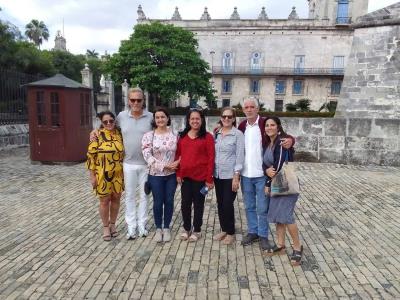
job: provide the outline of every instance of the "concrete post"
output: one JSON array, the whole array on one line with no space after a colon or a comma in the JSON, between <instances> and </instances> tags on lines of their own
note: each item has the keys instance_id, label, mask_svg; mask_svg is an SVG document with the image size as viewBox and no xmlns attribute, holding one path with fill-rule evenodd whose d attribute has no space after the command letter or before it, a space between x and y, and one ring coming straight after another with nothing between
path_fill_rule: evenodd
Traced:
<instances>
[{"instance_id":1,"label":"concrete post","mask_svg":"<svg viewBox=\"0 0 400 300\"><path fill-rule=\"evenodd\" d=\"M95 124L96 117L96 113L97 113L94 101L94 95L93 86L94 88L93 81L93 74L89 67L89 66L86 62L84 69L81 70L82 82L83 85L87 87L91 88L91 92L92 106L92 112L93 124Z\"/></svg>"},{"instance_id":2,"label":"concrete post","mask_svg":"<svg viewBox=\"0 0 400 300\"><path fill-rule=\"evenodd\" d=\"M115 113L116 109L115 104L115 98L114 87L114 83L111 78L111 76L109 73L105 82L106 88L106 93L108 93L108 98L109 110Z\"/></svg>"},{"instance_id":3,"label":"concrete post","mask_svg":"<svg viewBox=\"0 0 400 300\"><path fill-rule=\"evenodd\" d=\"M124 79L124 82L121 84L122 88L122 99L125 106L124 107L125 110L128 106L128 96L129 84L127 83L127 79Z\"/></svg>"}]
</instances>

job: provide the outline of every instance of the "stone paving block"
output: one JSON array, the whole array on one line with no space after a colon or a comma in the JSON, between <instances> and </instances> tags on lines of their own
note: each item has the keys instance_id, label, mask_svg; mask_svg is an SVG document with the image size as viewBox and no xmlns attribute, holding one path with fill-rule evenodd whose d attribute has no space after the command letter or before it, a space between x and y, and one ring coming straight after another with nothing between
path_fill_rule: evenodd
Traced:
<instances>
[{"instance_id":1,"label":"stone paving block","mask_svg":"<svg viewBox=\"0 0 400 300\"><path fill-rule=\"evenodd\" d=\"M399 239L399 196L400 168L391 167L355 166L329 164L297 163L303 190L296 211L301 238L304 248L304 260L301 267L293 268L289 263L290 246L285 255L269 258L262 255L258 244L244 247L239 244L247 228L243 200L240 192L235 203L236 243L228 247L212 240L212 236L220 230L214 192L206 202L203 223L203 237L196 243L181 242L179 237L182 227L180 212L180 194L177 190L171 230L173 239L170 243L159 244L153 243L154 229L151 200L148 207L149 217L147 226L150 231L149 237L125 241L124 200L117 223L120 236L108 244L101 240L101 227L97 210L98 201L93 197L83 164L68 167L62 166L31 165L26 151L20 149L0 158L0 191L2 195L0 202L0 299L82 299L222 299L367 299L371 298L388 299L400 298L400 261L398 257ZM271 235L275 237L275 228L271 225ZM286 246L292 242L287 236Z\"/></svg>"}]
</instances>

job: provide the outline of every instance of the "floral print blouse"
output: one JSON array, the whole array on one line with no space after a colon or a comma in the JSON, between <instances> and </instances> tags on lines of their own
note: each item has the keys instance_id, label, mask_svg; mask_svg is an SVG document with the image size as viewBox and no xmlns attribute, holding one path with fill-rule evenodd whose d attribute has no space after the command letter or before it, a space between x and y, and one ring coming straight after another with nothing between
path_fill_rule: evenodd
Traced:
<instances>
[{"instance_id":1,"label":"floral print blouse","mask_svg":"<svg viewBox=\"0 0 400 300\"><path fill-rule=\"evenodd\" d=\"M164 169L166 165L171 163L174 161L177 144L177 136L170 129L167 133L161 134L154 133L154 131L152 131L145 133L142 139L142 150L143 156L149 167L149 174L155 176L165 176L170 175L176 173L173 171Z\"/></svg>"}]
</instances>

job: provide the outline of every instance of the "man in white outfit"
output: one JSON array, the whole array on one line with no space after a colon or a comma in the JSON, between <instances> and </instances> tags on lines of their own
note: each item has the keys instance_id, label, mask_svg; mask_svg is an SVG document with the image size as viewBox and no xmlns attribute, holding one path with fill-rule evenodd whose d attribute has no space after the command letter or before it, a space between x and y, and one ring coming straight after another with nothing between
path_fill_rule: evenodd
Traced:
<instances>
[{"instance_id":1,"label":"man in white outfit","mask_svg":"<svg viewBox=\"0 0 400 300\"><path fill-rule=\"evenodd\" d=\"M125 203L126 205L125 218L127 225L127 239L134 239L136 236L136 229L138 229L139 236L146 236L148 233L145 227L147 216L147 197L144 192L144 185L147 179L148 171L147 165L142 155L141 144L142 138L145 133L152 130L151 122L153 118L151 113L144 110L144 97L143 92L139 87L129 89L128 96L128 102L130 109L120 112L117 117L117 122L120 127L122 132L125 154L123 165L125 189ZM136 203L135 199L137 191L139 192L138 205L138 209L136 212Z\"/></svg>"},{"instance_id":2,"label":"man in white outfit","mask_svg":"<svg viewBox=\"0 0 400 300\"><path fill-rule=\"evenodd\" d=\"M144 133L152 130L151 122L153 118L152 114L144 110L144 95L142 90L138 87L129 89L128 94L128 104L130 109L120 112L117 117L117 125L121 128L125 154L123 163L125 194L125 201L126 207L125 214L125 218L127 225L127 233L126 237L128 240L136 238L136 230L138 229L139 236L147 236L148 233L145 227L147 216L147 197L144 191L144 185L147 179L148 173L147 163L145 161L142 154L141 143ZM94 130L91 134L91 140L97 139L98 130ZM137 192L139 194L138 205L135 201ZM136 210L136 206L138 206L138 210Z\"/></svg>"}]
</instances>

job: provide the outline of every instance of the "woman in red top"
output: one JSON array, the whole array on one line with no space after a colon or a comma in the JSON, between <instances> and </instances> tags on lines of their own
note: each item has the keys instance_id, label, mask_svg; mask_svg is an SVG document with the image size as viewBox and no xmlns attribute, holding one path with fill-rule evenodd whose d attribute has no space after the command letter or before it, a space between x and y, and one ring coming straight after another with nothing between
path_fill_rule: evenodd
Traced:
<instances>
[{"instance_id":1,"label":"woman in red top","mask_svg":"<svg viewBox=\"0 0 400 300\"><path fill-rule=\"evenodd\" d=\"M206 192L214 187L213 178L213 173L215 153L213 136L206 131L206 124L204 115L201 110L191 109L186 116L186 122L185 129L181 132L177 147L176 155L176 159L180 159L180 163L176 173L178 182L181 186L181 210L182 214L184 231L181 235L181 240L197 241L201 236L201 230ZM193 223L193 229L191 216L192 204L194 212Z\"/></svg>"}]
</instances>

